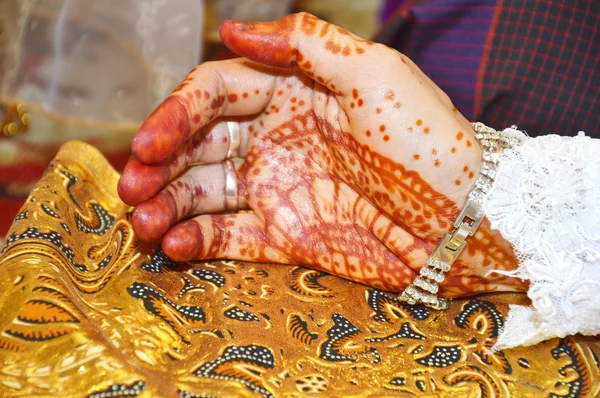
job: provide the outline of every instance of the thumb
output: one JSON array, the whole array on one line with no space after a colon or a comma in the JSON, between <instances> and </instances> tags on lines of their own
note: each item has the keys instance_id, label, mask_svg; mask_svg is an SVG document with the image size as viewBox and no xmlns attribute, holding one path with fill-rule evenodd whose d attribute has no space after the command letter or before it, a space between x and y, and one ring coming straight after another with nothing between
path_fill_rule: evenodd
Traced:
<instances>
[{"instance_id":1,"label":"thumb","mask_svg":"<svg viewBox=\"0 0 600 398\"><path fill-rule=\"evenodd\" d=\"M223 41L228 48L239 55L264 64L281 67L297 66L308 76L339 94L348 93L357 86L355 76L368 70L370 66L369 59L373 52L378 52L385 47L359 37L337 26L331 24L307 13L293 14L276 21L252 23L233 21L226 21L221 25L220 32Z\"/></svg>"}]
</instances>

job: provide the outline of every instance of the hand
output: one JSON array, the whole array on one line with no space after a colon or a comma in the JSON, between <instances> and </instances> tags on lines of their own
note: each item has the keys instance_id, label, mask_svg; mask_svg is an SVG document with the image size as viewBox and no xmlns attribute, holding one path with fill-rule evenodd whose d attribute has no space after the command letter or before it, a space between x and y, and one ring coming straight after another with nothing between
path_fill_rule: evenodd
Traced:
<instances>
[{"instance_id":1,"label":"hand","mask_svg":"<svg viewBox=\"0 0 600 398\"><path fill-rule=\"evenodd\" d=\"M296 14L272 23L225 22L221 28L221 36L228 48L246 58L202 64L196 67L140 128L132 145L133 155L118 185L121 198L130 205L138 205L132 218L135 231L143 240L161 240L165 254L178 261L215 258L303 265L386 290L401 291L411 282L443 235L450 230L476 179L481 163L481 152L469 122L453 106L449 98L406 57L390 48L368 41L308 14ZM488 272L492 270L512 270L518 265L509 245L484 224L468 244L441 287L440 294L447 297L497 290L521 290L525 287L519 280ZM223 165L229 146L228 121L238 121L242 132L241 157L235 168L238 182L238 207L252 212L221 214L226 208Z\"/></svg>"}]
</instances>

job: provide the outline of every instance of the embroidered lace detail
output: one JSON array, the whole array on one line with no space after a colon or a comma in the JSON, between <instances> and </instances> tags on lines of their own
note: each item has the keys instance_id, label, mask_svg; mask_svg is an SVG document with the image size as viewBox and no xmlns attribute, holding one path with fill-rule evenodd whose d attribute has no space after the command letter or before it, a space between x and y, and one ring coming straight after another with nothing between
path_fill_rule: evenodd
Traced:
<instances>
[{"instance_id":1,"label":"embroidered lace detail","mask_svg":"<svg viewBox=\"0 0 600 398\"><path fill-rule=\"evenodd\" d=\"M503 155L492 192L483 203L483 208L494 229L498 229L507 240L512 243L520 263L518 270L506 274L530 281L529 295L532 306L511 306L507 321L494 350L532 344L546 339L579 333L593 335L600 333L600 140L595 140L580 133L577 137L564 137L553 135L529 138L517 130L507 129L509 133L520 136L523 142L521 146L506 151Z\"/></svg>"}]
</instances>

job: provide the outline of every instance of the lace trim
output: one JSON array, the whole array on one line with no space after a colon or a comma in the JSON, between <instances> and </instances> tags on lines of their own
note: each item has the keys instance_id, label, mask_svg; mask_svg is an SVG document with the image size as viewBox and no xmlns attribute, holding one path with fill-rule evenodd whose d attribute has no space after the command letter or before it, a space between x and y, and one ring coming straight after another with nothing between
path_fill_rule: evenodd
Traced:
<instances>
[{"instance_id":1,"label":"lace trim","mask_svg":"<svg viewBox=\"0 0 600 398\"><path fill-rule=\"evenodd\" d=\"M505 273L531 282L528 294L533 306L511 306L507 322L493 350L533 344L554 337L562 337L577 333L591 335L600 334L600 238L600 142L581 133L575 137L562 137L554 134L530 139L517 130L507 129L511 134L520 136L523 142L521 146L508 150L503 154L493 190L482 205L493 227L501 232L505 239L512 243L520 263L518 270Z\"/></svg>"}]
</instances>

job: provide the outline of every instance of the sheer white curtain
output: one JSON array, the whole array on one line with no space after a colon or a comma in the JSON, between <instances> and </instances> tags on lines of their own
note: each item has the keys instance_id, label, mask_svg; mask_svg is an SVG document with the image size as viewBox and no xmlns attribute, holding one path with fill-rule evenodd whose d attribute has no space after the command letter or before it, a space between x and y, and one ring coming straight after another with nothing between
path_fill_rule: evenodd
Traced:
<instances>
[{"instance_id":1,"label":"sheer white curtain","mask_svg":"<svg viewBox=\"0 0 600 398\"><path fill-rule=\"evenodd\" d=\"M140 123L152 110L200 60L203 40L204 9L202 0L5 0L0 3L0 20L6 37L0 85L0 96L40 106L46 111L72 118L99 121Z\"/></svg>"}]
</instances>

